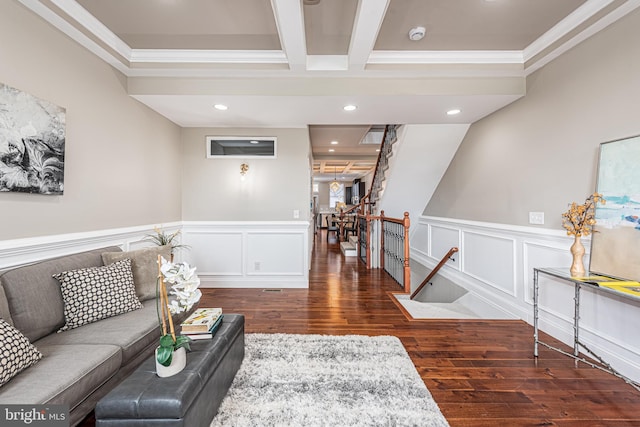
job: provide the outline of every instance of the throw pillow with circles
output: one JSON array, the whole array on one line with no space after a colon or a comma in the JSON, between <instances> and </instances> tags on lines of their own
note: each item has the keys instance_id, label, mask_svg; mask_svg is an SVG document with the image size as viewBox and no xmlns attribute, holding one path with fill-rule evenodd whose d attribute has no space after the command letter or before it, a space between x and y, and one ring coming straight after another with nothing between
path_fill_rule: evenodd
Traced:
<instances>
[{"instance_id":1,"label":"throw pillow with circles","mask_svg":"<svg viewBox=\"0 0 640 427\"><path fill-rule=\"evenodd\" d=\"M66 271L52 276L61 283L61 290L64 302L64 308L65 324L58 332L76 328L99 320L143 308L136 294L130 259L125 259L106 266Z\"/></svg>"},{"instance_id":2,"label":"throw pillow with circles","mask_svg":"<svg viewBox=\"0 0 640 427\"><path fill-rule=\"evenodd\" d=\"M21 371L32 365L42 358L42 354L29 341L23 334L8 323L4 319L0 318L0 386L5 384Z\"/></svg>"}]
</instances>

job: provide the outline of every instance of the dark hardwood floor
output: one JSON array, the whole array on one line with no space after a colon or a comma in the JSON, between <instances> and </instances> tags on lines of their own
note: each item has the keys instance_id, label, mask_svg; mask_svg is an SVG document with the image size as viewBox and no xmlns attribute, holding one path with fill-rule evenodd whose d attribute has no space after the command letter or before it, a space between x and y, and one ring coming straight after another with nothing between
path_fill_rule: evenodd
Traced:
<instances>
[{"instance_id":1,"label":"dark hardwood floor","mask_svg":"<svg viewBox=\"0 0 640 427\"><path fill-rule=\"evenodd\" d=\"M564 427L605 426L640 426L640 393L617 378L582 364L576 369L573 361L561 354L542 348L537 362L533 357L533 328L523 321L427 320L408 320L387 293L400 291L400 286L380 270L367 270L356 257L342 257L335 239L328 240L322 231L317 237L311 264L309 289L283 289L279 292L259 289L204 289L201 306L221 306L225 312L236 312L246 315L246 332L251 333L276 333L394 335L401 339L419 372L451 426L560 426ZM563 345L544 334L545 341Z\"/></svg>"},{"instance_id":2,"label":"dark hardwood floor","mask_svg":"<svg viewBox=\"0 0 640 427\"><path fill-rule=\"evenodd\" d=\"M523 321L427 320L408 320L387 293L400 291L400 287L382 271L367 270L356 257L343 258L335 239L328 240L322 231L317 237L311 264L309 289L283 289L279 291L256 289L203 289L202 306L218 306L228 313L243 313L246 317L246 333L350 334L393 335L401 339L417 369L451 426L550 426L573 427L598 426L640 426L640 393L613 376L581 364L576 369L573 360L542 347L538 361L533 358L533 328ZM563 345L543 334L544 341ZM90 427L92 419L82 425Z\"/></svg>"}]
</instances>

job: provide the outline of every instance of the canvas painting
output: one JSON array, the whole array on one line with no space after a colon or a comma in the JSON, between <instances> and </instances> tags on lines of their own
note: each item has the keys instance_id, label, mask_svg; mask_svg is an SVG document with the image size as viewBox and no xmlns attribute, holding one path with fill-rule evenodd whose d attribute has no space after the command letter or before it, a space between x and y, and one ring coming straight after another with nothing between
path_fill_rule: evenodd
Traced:
<instances>
[{"instance_id":1,"label":"canvas painting","mask_svg":"<svg viewBox=\"0 0 640 427\"><path fill-rule=\"evenodd\" d=\"M66 109L9 86L0 83L0 191L58 195L63 193L64 185L65 120Z\"/></svg>"},{"instance_id":2,"label":"canvas painting","mask_svg":"<svg viewBox=\"0 0 640 427\"><path fill-rule=\"evenodd\" d=\"M596 222L592 236L590 270L597 273L623 279L640 281L640 227L640 166L640 136L628 138L601 144L596 191L604 196L606 204L596 206Z\"/></svg>"}]
</instances>

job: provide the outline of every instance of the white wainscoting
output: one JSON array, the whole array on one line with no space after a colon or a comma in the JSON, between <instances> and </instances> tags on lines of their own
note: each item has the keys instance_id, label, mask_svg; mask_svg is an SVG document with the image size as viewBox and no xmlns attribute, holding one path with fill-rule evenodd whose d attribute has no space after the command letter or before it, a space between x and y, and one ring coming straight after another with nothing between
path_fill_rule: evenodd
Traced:
<instances>
[{"instance_id":1,"label":"white wainscoting","mask_svg":"<svg viewBox=\"0 0 640 427\"><path fill-rule=\"evenodd\" d=\"M14 267L31 263L41 260L109 246L119 246L123 251L139 249L145 247L153 246L152 242L145 240L149 234L154 234L154 225L144 225L132 227L100 230L96 231L55 235L11 240L0 240L0 271ZM181 222L162 224L162 230L171 233L181 229Z\"/></svg>"},{"instance_id":2,"label":"white wainscoting","mask_svg":"<svg viewBox=\"0 0 640 427\"><path fill-rule=\"evenodd\" d=\"M309 254L309 221L281 222L188 222L183 223L183 242L192 248L185 252L184 257L190 264L195 265L203 287L264 288L308 288Z\"/></svg>"},{"instance_id":3,"label":"white wainscoting","mask_svg":"<svg viewBox=\"0 0 640 427\"><path fill-rule=\"evenodd\" d=\"M451 219L437 217L421 216L410 237L412 258L430 268L434 267L452 246L457 246L461 251L440 270L442 275L459 284L511 314L533 324L533 269L537 267L559 267L568 269L571 263L569 248L573 240L564 231ZM621 372L636 381L640 381L640 343L637 339L637 325L640 318L640 303L595 291L585 290L581 294L581 340ZM573 301L574 289L572 284L540 275L540 329L571 346L573 342ZM586 248L585 265L588 267L590 239L583 239ZM530 348L533 353L533 334Z\"/></svg>"}]
</instances>

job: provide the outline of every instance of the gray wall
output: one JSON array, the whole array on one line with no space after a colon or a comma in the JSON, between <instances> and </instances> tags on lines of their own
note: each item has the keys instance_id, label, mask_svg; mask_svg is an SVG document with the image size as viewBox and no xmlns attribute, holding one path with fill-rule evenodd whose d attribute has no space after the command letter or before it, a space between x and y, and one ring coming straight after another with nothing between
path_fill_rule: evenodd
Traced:
<instances>
[{"instance_id":1,"label":"gray wall","mask_svg":"<svg viewBox=\"0 0 640 427\"><path fill-rule=\"evenodd\" d=\"M541 211L545 213L545 228L561 228L561 214L572 201L581 202L594 191L599 143L640 133L639 107L640 99L640 9L558 58L528 78L526 97L473 124L424 212L424 215L528 226L528 211Z\"/></svg>"},{"instance_id":2,"label":"gray wall","mask_svg":"<svg viewBox=\"0 0 640 427\"><path fill-rule=\"evenodd\" d=\"M64 195L58 196L0 193L0 240L122 227L180 220L181 179L179 166L180 148L180 132L178 127L128 96L124 77L93 54L71 40L15 1L0 1L0 82L66 108L66 146Z\"/></svg>"},{"instance_id":3,"label":"gray wall","mask_svg":"<svg viewBox=\"0 0 640 427\"><path fill-rule=\"evenodd\" d=\"M300 220L310 220L311 171L308 160L311 154L308 130L304 128L295 129L207 128L182 128L183 209L182 219L188 221L293 221L293 210L299 210ZM234 136L277 136L277 159L225 158L206 159L205 136ZM240 166L243 162L249 164L249 171L243 182L240 178Z\"/></svg>"}]
</instances>

